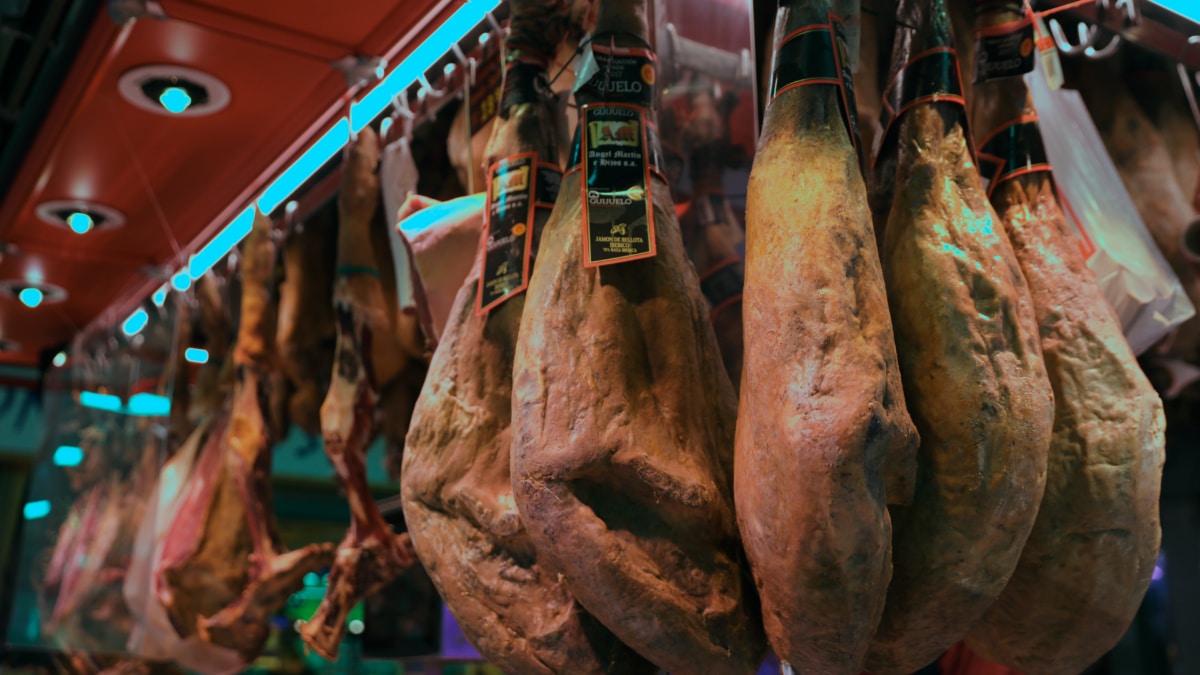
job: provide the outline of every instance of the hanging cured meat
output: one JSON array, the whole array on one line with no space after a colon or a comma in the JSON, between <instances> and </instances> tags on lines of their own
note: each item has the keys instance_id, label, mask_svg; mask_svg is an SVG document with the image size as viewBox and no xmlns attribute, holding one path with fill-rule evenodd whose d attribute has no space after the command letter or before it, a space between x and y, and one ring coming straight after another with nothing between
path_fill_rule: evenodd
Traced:
<instances>
[{"instance_id":1,"label":"hanging cured meat","mask_svg":"<svg viewBox=\"0 0 1200 675\"><path fill-rule=\"evenodd\" d=\"M337 322L337 344L332 382L321 409L321 423L325 449L346 492L351 512L351 526L337 553L323 602L300 632L306 644L328 659L336 656L350 610L366 596L380 590L415 562L408 534L396 535L383 517L370 492L366 472L366 452L377 431L375 417L381 383L389 383L413 364L412 357L397 347L395 285L385 288L371 232L379 221L380 185L376 172L380 150L378 136L370 127L361 130L346 160L339 203L338 264L333 303Z\"/></svg>"},{"instance_id":2,"label":"hanging cured meat","mask_svg":"<svg viewBox=\"0 0 1200 675\"><path fill-rule=\"evenodd\" d=\"M1164 448L1162 403L1137 363L1057 201L1053 180L1042 147L1037 119L1020 77L976 85L973 121L981 133L981 167L991 180L990 197L1010 238L1032 293L1046 365L1055 396L1055 418L1050 448L1046 488L1037 519L1008 587L969 636L968 643L980 655L1032 675L1080 672L1115 645L1132 621L1149 583L1160 547L1158 503ZM1018 22L1018 8L988 5L979 19L984 26Z\"/></svg>"},{"instance_id":3,"label":"hanging cured meat","mask_svg":"<svg viewBox=\"0 0 1200 675\"><path fill-rule=\"evenodd\" d=\"M647 31L645 0L608 0L599 6L590 59L596 70L581 70L580 169L568 172L544 232L526 299L514 364L512 478L517 507L532 539L585 609L623 641L664 670L682 673L753 673L764 650L754 593L745 579L731 496L732 450L736 400L722 363L698 280L685 253L665 182L645 165L660 154L649 96L655 73L652 52L642 49Z\"/></svg>"},{"instance_id":4,"label":"hanging cured meat","mask_svg":"<svg viewBox=\"0 0 1200 675\"><path fill-rule=\"evenodd\" d=\"M332 546L315 544L287 553L281 544L274 517L270 490L271 442L265 408L268 399L267 374L275 367L274 342L274 314L270 295L275 256L267 219L259 213L243 250L241 279L242 295L239 330L233 358L237 378L230 410L217 421L201 453L156 570L155 592L182 638L198 634L203 640L237 651L246 661L256 657L268 637L268 620L302 584L303 576L331 563Z\"/></svg>"},{"instance_id":5,"label":"hanging cured meat","mask_svg":"<svg viewBox=\"0 0 1200 675\"><path fill-rule=\"evenodd\" d=\"M687 150L691 187L689 207L680 220L684 243L699 276L701 289L710 306L710 315L726 370L736 389L741 381L743 351L742 310L744 233L724 188L725 169L735 159L738 149L730 144L730 117L737 102L737 96L731 92L719 101L714 94L714 81L698 73L683 84L690 90L687 99L687 117L679 132L679 146Z\"/></svg>"},{"instance_id":6,"label":"hanging cured meat","mask_svg":"<svg viewBox=\"0 0 1200 675\"><path fill-rule=\"evenodd\" d=\"M513 353L525 304L522 289L560 178L557 166L557 128L561 121L546 90L547 56L563 35L563 17L542 0L513 1L511 26L505 49L507 68L501 114L487 149L489 169L489 222L475 267L463 285L430 368L407 441L401 482L405 514L417 553L466 635L488 661L511 673L624 673L653 672L646 663L584 612L526 532L514 505L510 470Z\"/></svg>"},{"instance_id":7,"label":"hanging cured meat","mask_svg":"<svg viewBox=\"0 0 1200 675\"><path fill-rule=\"evenodd\" d=\"M314 435L320 432L319 407L331 373L336 334L331 298L334 280L336 224L330 214L331 209L323 208L307 220L293 225L283 244L283 280L280 285L276 341L282 369L289 381L291 390L288 403L288 418L307 433Z\"/></svg>"},{"instance_id":8,"label":"hanging cured meat","mask_svg":"<svg viewBox=\"0 0 1200 675\"><path fill-rule=\"evenodd\" d=\"M1183 234L1196 214L1191 204L1191 195L1184 192L1177 180L1172 180L1173 164L1162 135L1154 126L1121 80L1119 68L1111 62L1085 59L1064 59L1064 68L1068 85L1079 88L1116 168L1149 232L1179 278L1192 303L1200 308L1200 279L1183 252ZM1178 336L1169 342L1165 350L1169 356L1193 363L1200 363L1200 319L1195 317L1178 328Z\"/></svg>"},{"instance_id":9,"label":"hanging cured meat","mask_svg":"<svg viewBox=\"0 0 1200 675\"><path fill-rule=\"evenodd\" d=\"M988 201L972 155L951 28L944 1L900 1L891 78L885 93L883 154L896 156L895 195L886 226L881 254L907 403L921 436L915 495L911 506L893 509L893 574L881 623L866 665L874 674L909 673L926 665L962 637L998 597L1015 568L1042 498L1054 411L1052 390L1043 364L1032 300L1011 245ZM876 168L889 166L881 157Z\"/></svg>"},{"instance_id":10,"label":"hanging cured meat","mask_svg":"<svg viewBox=\"0 0 1200 675\"><path fill-rule=\"evenodd\" d=\"M774 651L797 672L858 674L880 615L890 574L891 525L885 502L910 499L918 436L906 410L884 285L856 145L855 104L846 66L842 29L829 2L780 2L772 89L748 190L745 313L746 364L738 416L735 495L742 538L762 597L764 622Z\"/></svg>"}]
</instances>

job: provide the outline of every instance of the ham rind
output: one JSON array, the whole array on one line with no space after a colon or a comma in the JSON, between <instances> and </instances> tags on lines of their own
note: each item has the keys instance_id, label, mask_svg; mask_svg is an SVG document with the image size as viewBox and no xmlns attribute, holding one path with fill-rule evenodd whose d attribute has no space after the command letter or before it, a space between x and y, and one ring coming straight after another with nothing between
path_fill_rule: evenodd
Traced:
<instances>
[{"instance_id":1,"label":"ham rind","mask_svg":"<svg viewBox=\"0 0 1200 675\"><path fill-rule=\"evenodd\" d=\"M1046 489L1036 521L1015 572L1001 596L972 631L966 643L979 655L1031 675L1051 675L1080 672L1114 646L1131 623L1151 580L1161 540L1158 507L1165 443L1162 403L1139 366L1102 291L1080 252L1079 244L1058 203L1048 164L1038 170L993 184L990 198L1011 241L1032 294L1046 365L1055 396L1055 418L1049 454ZM1015 128L1007 125L1020 118L1019 134L1032 134L1037 119L1020 78L976 85L973 118L983 137L1012 138ZM981 20L997 23L1020 18L1001 11L981 15ZM1013 150L1027 153L1029 144Z\"/></svg>"},{"instance_id":2,"label":"ham rind","mask_svg":"<svg viewBox=\"0 0 1200 675\"><path fill-rule=\"evenodd\" d=\"M891 525L886 503L910 500L918 437L906 410L884 282L859 161L841 106L842 88L832 84L789 87L778 81L780 92L768 106L748 190L745 308L745 369L738 417L734 491L742 539L762 598L764 624L774 652L797 672L857 674L881 614L891 570ZM801 28L830 22L831 2L782 2L776 23L776 45ZM838 43L827 28L819 32L835 50Z\"/></svg>"},{"instance_id":3,"label":"ham rind","mask_svg":"<svg viewBox=\"0 0 1200 675\"><path fill-rule=\"evenodd\" d=\"M737 401L723 365L696 274L684 250L667 184L655 175L650 178L656 255L601 267L585 267L581 170L567 174L544 232L526 299L514 365L512 476L516 505L530 536L584 608L623 641L659 667L678 673L754 673L765 649L754 592L746 579L732 502L732 453ZM611 0L600 4L595 32L617 47L643 46L647 29L645 0Z\"/></svg>"},{"instance_id":4,"label":"ham rind","mask_svg":"<svg viewBox=\"0 0 1200 675\"><path fill-rule=\"evenodd\" d=\"M880 627L873 641L866 666L873 674L910 673L928 664L967 633L1002 592L1014 570L1042 499L1054 411L1052 390L1044 367L1032 299L1011 245L987 197L972 154L961 99L916 102L896 119L882 150L896 154L895 194L880 250L907 403L921 437L915 494L911 507L893 507L893 574ZM893 62L893 78L914 56L944 54L928 50L954 46L944 0L901 0ZM907 77L926 71L914 68ZM877 167L889 166L881 157Z\"/></svg>"},{"instance_id":5,"label":"ham rind","mask_svg":"<svg viewBox=\"0 0 1200 675\"><path fill-rule=\"evenodd\" d=\"M483 314L478 311L482 256L460 288L416 408L405 448L401 485L405 516L418 555L465 634L486 660L507 672L549 675L553 673L650 673L654 670L582 609L526 532L515 507L510 469L513 358L526 298L517 294ZM488 164L522 153L534 152L539 160L557 165L558 116L552 99L509 105L497 121L486 152ZM555 26L561 21L542 0L512 1L512 29L505 52L513 57L526 56L530 49L550 52L557 43ZM510 70L508 78L547 76L544 64L538 69ZM531 235L535 238L550 213L539 208ZM520 88L531 84L508 81L507 87Z\"/></svg>"}]
</instances>

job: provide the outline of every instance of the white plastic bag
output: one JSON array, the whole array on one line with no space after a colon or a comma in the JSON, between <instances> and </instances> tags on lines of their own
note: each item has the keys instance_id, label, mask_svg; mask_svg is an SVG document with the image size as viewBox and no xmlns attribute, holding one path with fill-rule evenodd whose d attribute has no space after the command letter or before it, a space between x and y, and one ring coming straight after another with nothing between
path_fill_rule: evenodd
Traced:
<instances>
[{"instance_id":1,"label":"white plastic bag","mask_svg":"<svg viewBox=\"0 0 1200 675\"><path fill-rule=\"evenodd\" d=\"M400 209L410 195L416 191L419 177L407 138L402 138L384 147L382 153L380 171L381 186L389 233L389 239L398 293L398 302L401 310L414 308L416 304L415 289L412 279L415 271L410 249L406 246L398 227Z\"/></svg>"},{"instance_id":2,"label":"white plastic bag","mask_svg":"<svg viewBox=\"0 0 1200 675\"><path fill-rule=\"evenodd\" d=\"M1078 92L1064 89L1051 90L1039 62L1035 70L1025 76L1040 120L1044 145L1067 216L1079 233L1088 257L1087 261L1121 322L1126 339L1136 354L1144 352L1175 327L1193 316L1195 311L1179 280L1158 248L1140 217L1108 154L1089 113Z\"/></svg>"}]
</instances>

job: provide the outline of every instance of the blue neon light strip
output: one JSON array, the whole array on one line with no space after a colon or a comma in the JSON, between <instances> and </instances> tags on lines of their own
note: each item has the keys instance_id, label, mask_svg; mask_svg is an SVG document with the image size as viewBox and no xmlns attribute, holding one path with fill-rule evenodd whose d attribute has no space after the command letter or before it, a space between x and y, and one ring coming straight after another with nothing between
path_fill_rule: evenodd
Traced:
<instances>
[{"instance_id":1,"label":"blue neon light strip","mask_svg":"<svg viewBox=\"0 0 1200 675\"><path fill-rule=\"evenodd\" d=\"M121 410L122 406L121 400L118 396L86 391L81 391L79 395L80 404L85 407L111 412L117 412Z\"/></svg>"},{"instance_id":2,"label":"blue neon light strip","mask_svg":"<svg viewBox=\"0 0 1200 675\"><path fill-rule=\"evenodd\" d=\"M264 213L269 213L281 204L296 190L347 144L350 139L349 124L345 118L341 119L311 146L268 187L258 201L259 209Z\"/></svg>"},{"instance_id":3,"label":"blue neon light strip","mask_svg":"<svg viewBox=\"0 0 1200 675\"><path fill-rule=\"evenodd\" d=\"M79 400L81 406L109 412L138 416L164 416L170 413L170 400L163 396L147 393L141 393L131 396L127 404L123 404L121 398L114 395L85 391L80 391Z\"/></svg>"},{"instance_id":4,"label":"blue neon light strip","mask_svg":"<svg viewBox=\"0 0 1200 675\"><path fill-rule=\"evenodd\" d=\"M63 445L56 448L53 457L53 463L58 466L71 467L77 466L82 462L84 455L83 451L80 447Z\"/></svg>"},{"instance_id":5,"label":"blue neon light strip","mask_svg":"<svg viewBox=\"0 0 1200 675\"><path fill-rule=\"evenodd\" d=\"M143 330L148 323L148 315L144 309L138 309L131 314L124 322L122 328L123 332L128 336L132 336Z\"/></svg>"},{"instance_id":6,"label":"blue neon light strip","mask_svg":"<svg viewBox=\"0 0 1200 675\"><path fill-rule=\"evenodd\" d=\"M199 364L204 364L208 362L209 356L207 350L199 348L187 348L185 352L185 359L189 362Z\"/></svg>"},{"instance_id":7,"label":"blue neon light strip","mask_svg":"<svg viewBox=\"0 0 1200 675\"><path fill-rule=\"evenodd\" d=\"M37 500L25 504L23 508L23 515L26 520L33 520L46 517L51 512L51 503L47 500Z\"/></svg>"},{"instance_id":8,"label":"blue neon light strip","mask_svg":"<svg viewBox=\"0 0 1200 675\"><path fill-rule=\"evenodd\" d=\"M500 4L498 0L470 0L461 7L403 60L391 73L360 100L350 107L350 126L353 133L359 132L385 110L395 96L418 80L423 74L455 44Z\"/></svg>"},{"instance_id":9,"label":"blue neon light strip","mask_svg":"<svg viewBox=\"0 0 1200 675\"><path fill-rule=\"evenodd\" d=\"M250 232L255 214L254 206L249 206L244 210L227 226L216 235L212 241L190 258L188 273L193 279L197 279L210 269L221 259Z\"/></svg>"}]
</instances>

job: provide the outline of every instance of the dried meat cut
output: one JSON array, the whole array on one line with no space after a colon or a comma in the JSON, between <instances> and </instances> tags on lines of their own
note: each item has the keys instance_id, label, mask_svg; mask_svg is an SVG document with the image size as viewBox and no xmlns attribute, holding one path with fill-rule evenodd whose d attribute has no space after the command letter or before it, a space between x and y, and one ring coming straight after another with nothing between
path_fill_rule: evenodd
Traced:
<instances>
[{"instance_id":1,"label":"dried meat cut","mask_svg":"<svg viewBox=\"0 0 1200 675\"><path fill-rule=\"evenodd\" d=\"M771 92L748 189L745 306L745 371L738 416L734 490L741 535L762 600L764 622L773 650L797 672L858 674L880 615L890 574L891 523L885 503L910 499L918 436L906 409L885 289L855 139L853 91L840 86L835 49L845 58L840 26L831 19L835 6L825 1L780 2ZM806 58L823 49L828 58Z\"/></svg>"},{"instance_id":2,"label":"dried meat cut","mask_svg":"<svg viewBox=\"0 0 1200 675\"><path fill-rule=\"evenodd\" d=\"M406 443L401 483L405 516L418 555L465 634L487 660L510 673L648 673L654 670L582 609L525 531L514 502L510 466L513 359L525 298L518 290L520 275L503 288L509 293L502 303L481 314L481 276L496 277L485 246L460 291L430 368ZM503 179L497 174L511 163L543 180L556 171L559 117L549 96L524 96L547 77L546 55L562 37L562 21L553 4L538 0L513 1L511 26L505 47L507 70L502 109L486 153L496 182L490 193L491 221L484 242L501 238L507 210L526 215L531 204L536 209L528 248L533 252L550 208L536 208L539 187L531 183L512 191L496 192Z\"/></svg>"},{"instance_id":3,"label":"dried meat cut","mask_svg":"<svg viewBox=\"0 0 1200 675\"><path fill-rule=\"evenodd\" d=\"M689 90L687 120L680 130L678 144L688 152L691 191L688 210L679 218L684 244L700 278L701 289L710 306L710 314L727 373L736 389L741 383L743 351L742 312L744 233L724 188L724 170L735 152L730 142L730 117L737 102L736 95L729 93L719 102L714 94L714 81L697 73L683 87Z\"/></svg>"},{"instance_id":4,"label":"dried meat cut","mask_svg":"<svg viewBox=\"0 0 1200 675\"><path fill-rule=\"evenodd\" d=\"M645 213L627 222L597 194L591 230L597 240L586 245L580 231L585 217L582 175L592 160L585 154L581 170L568 172L543 235L525 302L514 365L512 479L517 508L531 538L585 609L628 645L661 668L678 673L753 673L760 663L764 646L754 592L747 581L738 539L731 492L735 394L723 367L696 274L683 248L667 185L656 173L626 192L627 184L605 186L623 211L637 201ZM641 52L647 30L645 0L608 0L599 5L591 59L602 59L594 79L583 69L587 90L576 90L576 103L584 104L579 137L646 158L660 153L658 142L640 123L653 120L653 110L596 105L614 100L618 89L646 91L654 73L649 54ZM586 266L585 257L645 254L633 245L653 247L653 256L601 266ZM621 83L610 87L617 63L622 65Z\"/></svg>"},{"instance_id":5,"label":"dried meat cut","mask_svg":"<svg viewBox=\"0 0 1200 675\"><path fill-rule=\"evenodd\" d=\"M324 598L313 616L301 629L301 637L310 648L329 659L336 657L351 609L363 598L383 588L416 561L408 534L395 534L382 515L369 490L366 472L366 451L377 430L375 419L381 384L388 384L417 363L397 346L395 287L385 288L372 239L372 229L379 221L380 187L376 172L380 150L378 135L369 127L359 133L346 160L339 202L338 265L334 291L337 343L332 380L321 410L321 426L326 451L345 490L351 513L350 529L338 547Z\"/></svg>"},{"instance_id":6,"label":"dried meat cut","mask_svg":"<svg viewBox=\"0 0 1200 675\"><path fill-rule=\"evenodd\" d=\"M1164 421L1161 401L1139 367L1057 201L1054 183L1042 149L1036 114L1020 78L976 85L973 120L982 133L981 165L992 178L990 198L1011 241L1032 294L1046 365L1055 396L1055 418L1049 454L1046 489L1035 523L1009 585L968 636L967 643L977 654L1032 675L1080 672L1114 646L1131 623L1151 579L1160 544L1158 508L1164 449ZM1020 20L1018 12L992 6L979 17L984 26ZM1015 176L988 158L1003 158L1026 172Z\"/></svg>"},{"instance_id":7,"label":"dried meat cut","mask_svg":"<svg viewBox=\"0 0 1200 675\"><path fill-rule=\"evenodd\" d=\"M218 418L201 453L155 572L155 591L180 636L198 635L203 640L235 651L247 661L257 657L269 633L268 618L301 586L304 575L330 564L333 546L313 544L287 553L281 544L272 509L270 485L271 446L266 414L267 376L274 367L274 314L271 299L275 255L267 219L258 213L242 254L242 298L239 329L233 357L237 378L229 410Z\"/></svg>"},{"instance_id":8,"label":"dried meat cut","mask_svg":"<svg viewBox=\"0 0 1200 675\"><path fill-rule=\"evenodd\" d=\"M895 194L880 250L908 409L921 435L915 494L911 506L893 507L893 572L882 619L868 655L867 668L877 675L911 672L932 662L941 652L962 638L997 598L1010 578L1034 521L1043 492L1053 416L1053 395L1042 358L1032 300L1011 245L988 201L970 146L952 31L944 0L900 2L890 87L885 90L884 153L896 156ZM876 167L889 166L882 157Z\"/></svg>"}]
</instances>

